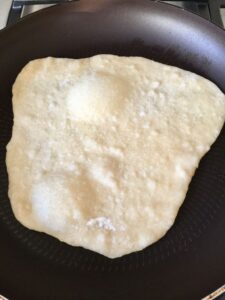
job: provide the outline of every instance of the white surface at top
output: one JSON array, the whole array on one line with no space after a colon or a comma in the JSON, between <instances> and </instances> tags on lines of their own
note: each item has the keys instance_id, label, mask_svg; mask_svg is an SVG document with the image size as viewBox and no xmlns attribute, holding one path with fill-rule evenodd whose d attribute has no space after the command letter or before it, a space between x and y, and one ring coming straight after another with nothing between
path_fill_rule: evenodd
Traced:
<instances>
[{"instance_id":1,"label":"white surface at top","mask_svg":"<svg viewBox=\"0 0 225 300\"><path fill-rule=\"evenodd\" d=\"M8 0L0 0L0 29L4 28L6 24L8 16L9 15L5 12L9 12L11 5L12 1Z\"/></svg>"},{"instance_id":2,"label":"white surface at top","mask_svg":"<svg viewBox=\"0 0 225 300\"><path fill-rule=\"evenodd\" d=\"M225 8L221 8L221 15L223 22L224 28L225 26Z\"/></svg>"}]
</instances>

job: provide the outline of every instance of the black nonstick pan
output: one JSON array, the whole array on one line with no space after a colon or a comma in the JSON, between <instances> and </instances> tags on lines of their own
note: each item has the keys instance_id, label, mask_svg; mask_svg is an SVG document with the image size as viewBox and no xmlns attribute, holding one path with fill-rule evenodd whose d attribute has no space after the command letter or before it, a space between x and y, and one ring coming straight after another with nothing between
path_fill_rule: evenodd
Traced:
<instances>
[{"instance_id":1,"label":"black nonstick pan","mask_svg":"<svg viewBox=\"0 0 225 300\"><path fill-rule=\"evenodd\" d=\"M130 56L142 56L198 73L214 82L225 92L225 32L209 22L195 15L170 5L144 0L82 0L49 8L25 18L15 25L0 32L0 293L13 300L55 300L59 299L68 300L171 300L193 300L202 298L225 283L225 128L221 133L209 152L202 160L189 188L185 201L178 214L175 224L161 240L142 251L112 260L82 248L69 246L47 235L28 230L18 223L13 216L7 195L8 181L5 162L6 146L11 136L13 118L11 100L11 90L13 82L23 66L30 60L48 56L78 58L90 56L101 53L107 53Z\"/></svg>"}]
</instances>

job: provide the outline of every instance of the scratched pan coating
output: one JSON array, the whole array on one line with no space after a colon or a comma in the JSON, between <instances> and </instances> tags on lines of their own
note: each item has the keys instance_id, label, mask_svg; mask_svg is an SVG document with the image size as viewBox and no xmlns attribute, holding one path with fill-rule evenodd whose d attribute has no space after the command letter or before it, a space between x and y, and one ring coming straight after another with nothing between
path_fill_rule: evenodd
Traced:
<instances>
[{"instance_id":1,"label":"scratched pan coating","mask_svg":"<svg viewBox=\"0 0 225 300\"><path fill-rule=\"evenodd\" d=\"M141 56L195 72L213 81L225 92L225 34L223 30L195 15L169 5L143 0L97 0L84 0L48 8L25 18L17 24L0 32L0 248L0 292L11 299L79 299L106 300L192 299L199 299L225 283L225 272L224 268L225 256L225 130L224 128L212 148L202 160L192 181L184 203L181 208L175 223L166 236L156 243L142 251L112 260L82 248L69 246L47 235L29 230L18 223L13 216L7 195L8 183L5 161L5 147L11 136L13 118L11 100L11 91L12 85L21 68L30 60L48 56L78 58L104 53L131 56Z\"/></svg>"}]
</instances>

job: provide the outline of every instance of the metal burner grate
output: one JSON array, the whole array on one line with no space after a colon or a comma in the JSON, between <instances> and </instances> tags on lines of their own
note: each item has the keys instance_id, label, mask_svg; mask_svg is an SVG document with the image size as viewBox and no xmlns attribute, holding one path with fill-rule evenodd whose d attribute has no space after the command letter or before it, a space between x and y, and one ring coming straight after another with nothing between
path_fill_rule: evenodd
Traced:
<instances>
[{"instance_id":1,"label":"metal burner grate","mask_svg":"<svg viewBox=\"0 0 225 300\"><path fill-rule=\"evenodd\" d=\"M164 2L173 4L181 7L185 9L193 12L211 21L217 25L222 27L225 26L224 22L222 21L221 12L221 8L225 8L225 0L202 0L198 1L190 0L178 1L180 0L167 1L161 0L161 2Z\"/></svg>"},{"instance_id":2,"label":"metal burner grate","mask_svg":"<svg viewBox=\"0 0 225 300\"><path fill-rule=\"evenodd\" d=\"M37 6L35 5L43 6L43 8L52 5L60 3L69 2L75 1L73 0L13 0L12 3L11 8L9 12L7 23L7 26L11 25L15 23L24 15L24 11L31 6Z\"/></svg>"}]
</instances>

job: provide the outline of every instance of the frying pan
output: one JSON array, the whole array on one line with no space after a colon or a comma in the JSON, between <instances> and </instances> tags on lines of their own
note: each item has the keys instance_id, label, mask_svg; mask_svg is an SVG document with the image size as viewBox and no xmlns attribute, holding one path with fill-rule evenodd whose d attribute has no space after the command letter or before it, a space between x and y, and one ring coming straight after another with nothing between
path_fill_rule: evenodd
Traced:
<instances>
[{"instance_id":1,"label":"frying pan","mask_svg":"<svg viewBox=\"0 0 225 300\"><path fill-rule=\"evenodd\" d=\"M27 17L14 26L4 30L0 34L0 208L0 292L11 299L50 299L106 300L199 299L225 283L225 128L221 133L209 152L202 160L191 183L185 200L178 214L175 224L161 240L142 251L113 260L79 247L71 247L49 236L26 229L16 221L12 213L7 195L8 183L5 161L5 147L11 136L13 116L11 102L11 91L12 85L21 68L30 60L48 56L77 58L86 57L101 53L107 53L130 56L142 56L198 73L214 82L225 92L225 32L209 22L195 15L169 5L143 0L115 0L111 1L84 0L77 2L64 4L47 9Z\"/></svg>"}]
</instances>

